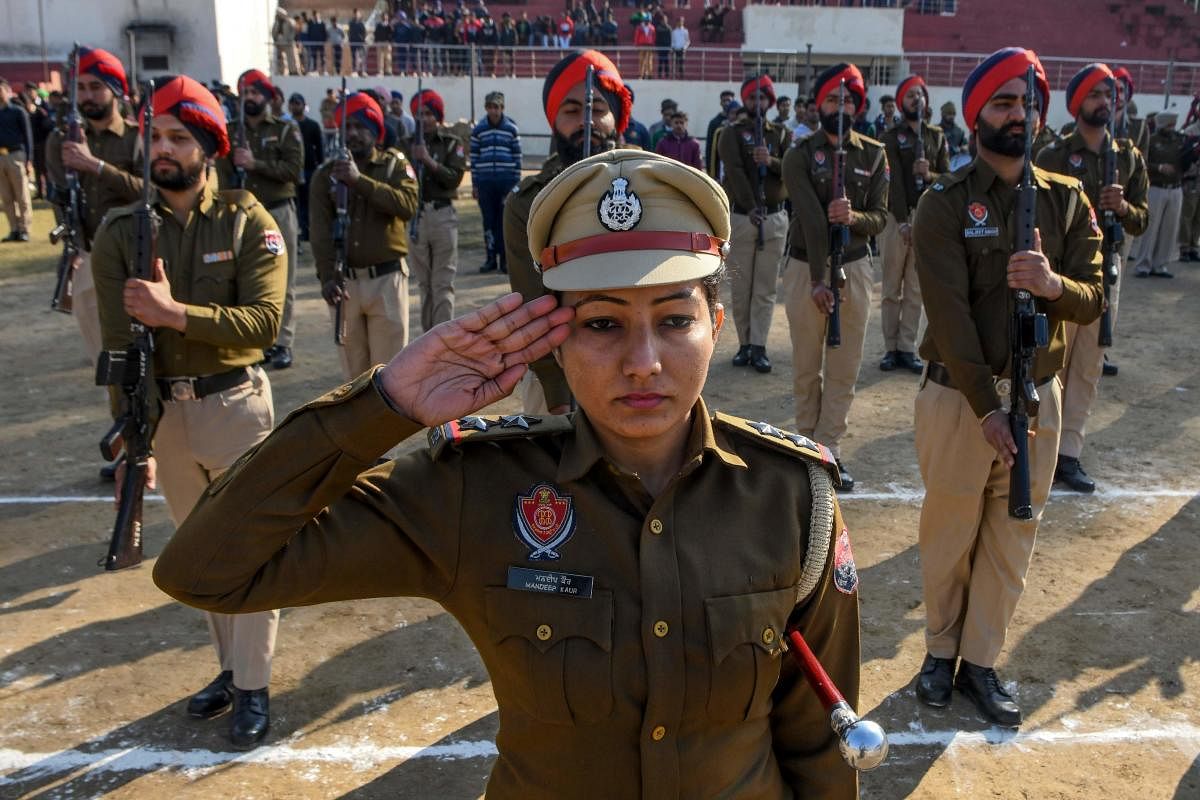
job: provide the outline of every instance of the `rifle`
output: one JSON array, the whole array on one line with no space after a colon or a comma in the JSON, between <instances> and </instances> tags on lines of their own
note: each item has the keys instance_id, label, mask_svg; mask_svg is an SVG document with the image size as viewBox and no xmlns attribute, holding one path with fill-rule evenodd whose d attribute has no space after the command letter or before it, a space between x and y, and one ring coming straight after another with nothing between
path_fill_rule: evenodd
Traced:
<instances>
[{"instance_id":1,"label":"rifle","mask_svg":"<svg viewBox=\"0 0 1200 800\"><path fill-rule=\"evenodd\" d=\"M917 101L918 126L916 140L914 144L914 156L915 160L924 160L926 156L925 152L924 137L925 128L924 115L924 100L920 96ZM916 193L918 197L924 190L924 177L919 174L914 174Z\"/></svg>"},{"instance_id":2,"label":"rifle","mask_svg":"<svg viewBox=\"0 0 1200 800\"><path fill-rule=\"evenodd\" d=\"M236 147L241 148L248 148L245 114L245 88L243 79L239 77L238 86L239 103L238 116L239 129ZM234 188L245 189L246 185L246 170L240 166L235 166Z\"/></svg>"},{"instance_id":3,"label":"rifle","mask_svg":"<svg viewBox=\"0 0 1200 800\"><path fill-rule=\"evenodd\" d=\"M1110 347L1113 343L1113 332L1110 305L1111 287L1117 284L1119 276L1117 261L1117 255L1124 238L1123 226L1112 210L1104 210L1103 215L1104 237L1102 247L1102 269L1105 300L1104 307L1100 320L1098 336L1098 347ZM1118 179L1117 162L1118 150L1115 135L1115 111L1109 118L1106 142L1104 173L1104 186L1116 185Z\"/></svg>"},{"instance_id":4,"label":"rifle","mask_svg":"<svg viewBox=\"0 0 1200 800\"><path fill-rule=\"evenodd\" d=\"M349 222L348 206L349 200L349 188L344 182L334 180L334 188L336 211L332 234L335 263L335 280L338 292L334 306L334 341L336 345L344 345L346 330L343 300L341 296L345 283L347 261L346 238ZM343 75L341 82L342 98L342 113L336 141L337 159L348 159L352 157L347 148L346 141L346 132L348 113L346 86L346 79Z\"/></svg>"},{"instance_id":5,"label":"rifle","mask_svg":"<svg viewBox=\"0 0 1200 800\"><path fill-rule=\"evenodd\" d=\"M1029 435L1030 417L1037 417L1040 400L1034 383L1033 368L1037 348L1047 346L1049 342L1048 320L1045 314L1038 312L1032 293L1024 288L1012 291L1013 303L1009 334L1011 368L1010 383L1010 429L1017 450L1010 473L1008 513L1011 518L1027 520L1032 518L1031 480L1029 457ZM1032 65L1027 68L1025 95L1025 150L1022 179L1017 191L1014 251L1033 250L1035 242L1037 191L1033 176L1032 146L1036 124L1034 104L1035 86L1035 73Z\"/></svg>"},{"instance_id":6,"label":"rifle","mask_svg":"<svg viewBox=\"0 0 1200 800\"><path fill-rule=\"evenodd\" d=\"M67 169L65 174L66 184L66 195L62 210L62 219L49 235L51 243L56 245L61 242L63 249L57 269L56 283L51 302L51 309L68 314L73 313L73 279L82 261L82 251L85 247L84 238L85 200L78 174L74 169ZM82 120L78 110L78 67L79 45L76 41L71 54L69 72L69 107L65 140L78 143L83 142Z\"/></svg>"},{"instance_id":7,"label":"rifle","mask_svg":"<svg viewBox=\"0 0 1200 800\"><path fill-rule=\"evenodd\" d=\"M764 227L766 207L765 184L767 166L759 164L756 173L756 216L758 220L756 226L756 249L762 251L765 242L764 233ZM761 107L760 97L761 85L761 60L760 62L760 70L756 80L754 101L756 105L756 120L755 149L764 145L764 114Z\"/></svg>"},{"instance_id":8,"label":"rifle","mask_svg":"<svg viewBox=\"0 0 1200 800\"><path fill-rule=\"evenodd\" d=\"M142 505L154 430L157 421L151 406L154 401L153 354L154 349L153 330L135 318L131 318L130 329L134 339L124 351L104 351L100 353L96 371L96 384L100 386L120 386L125 402L125 410L101 441L100 450L105 460L114 460L120 451L124 450L126 470L119 497L117 514L107 555L100 563L109 571L137 565L142 561ZM134 276L143 280L152 280L156 258L156 238L160 219L151 205L151 134L154 82L150 80L144 104L143 161L143 189L141 206L135 213L135 243Z\"/></svg>"},{"instance_id":9,"label":"rifle","mask_svg":"<svg viewBox=\"0 0 1200 800\"><path fill-rule=\"evenodd\" d=\"M840 290L846 280L844 265L845 248L849 241L850 235L849 226L842 224L830 225L830 281L829 288L833 295L833 308L829 315L826 343L831 348L841 347L840 315ZM833 199L846 199L845 180L844 118L845 80L842 79L839 86L838 101L838 142L833 161Z\"/></svg>"},{"instance_id":10,"label":"rifle","mask_svg":"<svg viewBox=\"0 0 1200 800\"><path fill-rule=\"evenodd\" d=\"M423 203L423 192L424 162L414 158L417 175L417 206L409 224L409 239L411 245L416 245L419 237L419 226ZM420 102L422 94L422 77L418 72L418 87L416 96L419 102L415 114L414 149L418 146L424 146L424 137L422 117L422 106Z\"/></svg>"},{"instance_id":11,"label":"rifle","mask_svg":"<svg viewBox=\"0 0 1200 800\"><path fill-rule=\"evenodd\" d=\"M585 81L584 124L582 151L583 159L591 156L592 142L594 103L594 66L590 65L586 68Z\"/></svg>"}]
</instances>

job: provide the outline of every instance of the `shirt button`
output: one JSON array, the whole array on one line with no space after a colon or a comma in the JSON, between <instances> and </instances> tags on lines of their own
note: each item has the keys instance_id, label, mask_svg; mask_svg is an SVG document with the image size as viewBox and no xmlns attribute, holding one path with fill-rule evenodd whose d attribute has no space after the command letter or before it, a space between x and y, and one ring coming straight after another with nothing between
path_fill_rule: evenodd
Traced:
<instances>
[{"instance_id":1,"label":"shirt button","mask_svg":"<svg viewBox=\"0 0 1200 800\"><path fill-rule=\"evenodd\" d=\"M654 741L661 741L666 735L666 731L665 727L660 725L655 727L652 731L651 736Z\"/></svg>"},{"instance_id":2,"label":"shirt button","mask_svg":"<svg viewBox=\"0 0 1200 800\"><path fill-rule=\"evenodd\" d=\"M762 632L761 638L763 643L767 645L770 645L774 643L776 638L776 633L772 627L768 626Z\"/></svg>"},{"instance_id":3,"label":"shirt button","mask_svg":"<svg viewBox=\"0 0 1200 800\"><path fill-rule=\"evenodd\" d=\"M654 623L653 630L656 637L661 638L666 637L669 631L669 624L665 621L661 620Z\"/></svg>"},{"instance_id":4,"label":"shirt button","mask_svg":"<svg viewBox=\"0 0 1200 800\"><path fill-rule=\"evenodd\" d=\"M545 624L537 626L536 633L537 638L542 641L547 641L552 637L553 633L551 626Z\"/></svg>"},{"instance_id":5,"label":"shirt button","mask_svg":"<svg viewBox=\"0 0 1200 800\"><path fill-rule=\"evenodd\" d=\"M649 524L649 528L652 534L659 535L663 532L664 527L661 521L657 518L651 520Z\"/></svg>"}]
</instances>

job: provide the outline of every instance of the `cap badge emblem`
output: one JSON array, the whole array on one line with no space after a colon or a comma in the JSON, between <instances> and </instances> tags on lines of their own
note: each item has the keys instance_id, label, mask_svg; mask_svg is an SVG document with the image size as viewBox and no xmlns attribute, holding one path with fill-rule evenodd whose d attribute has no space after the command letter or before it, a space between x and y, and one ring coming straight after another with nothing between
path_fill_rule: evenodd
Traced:
<instances>
[{"instance_id":1,"label":"cap badge emblem","mask_svg":"<svg viewBox=\"0 0 1200 800\"><path fill-rule=\"evenodd\" d=\"M621 177L613 178L610 189L605 193L598 206L598 214L601 224L610 231L628 231L635 227L640 221L642 214L642 207L639 197L629 187L628 179Z\"/></svg>"}]
</instances>

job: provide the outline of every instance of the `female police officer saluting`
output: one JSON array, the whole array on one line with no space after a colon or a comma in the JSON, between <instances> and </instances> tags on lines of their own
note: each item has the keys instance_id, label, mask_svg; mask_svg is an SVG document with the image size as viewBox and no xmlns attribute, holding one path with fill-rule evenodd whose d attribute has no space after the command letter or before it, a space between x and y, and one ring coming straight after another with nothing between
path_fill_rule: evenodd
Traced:
<instances>
[{"instance_id":1,"label":"female police officer saluting","mask_svg":"<svg viewBox=\"0 0 1200 800\"><path fill-rule=\"evenodd\" d=\"M554 294L525 304L515 293L429 331L382 366L296 411L212 487L157 561L154 580L172 596L204 609L238 612L373 596L414 595L435 599L461 622L489 670L499 708L498 758L489 781L488 797L856 797L856 776L842 761L821 704L780 649L785 628L797 625L851 704L857 701L859 646L857 576L831 483L832 459L827 449L769 425L708 412L700 396L724 314L717 300L729 230L729 204L720 187L703 173L652 153L617 150L579 162L563 171L536 199L529 223L530 248ZM553 350L580 407L572 416L476 416L476 412L512 392L529 362ZM429 426L430 448L372 467L397 442Z\"/></svg>"}]
</instances>

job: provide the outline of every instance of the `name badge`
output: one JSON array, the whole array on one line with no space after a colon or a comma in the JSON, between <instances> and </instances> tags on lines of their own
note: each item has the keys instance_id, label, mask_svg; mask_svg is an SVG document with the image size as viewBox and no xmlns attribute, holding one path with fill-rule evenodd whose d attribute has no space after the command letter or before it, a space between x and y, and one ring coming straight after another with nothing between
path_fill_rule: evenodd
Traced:
<instances>
[{"instance_id":1,"label":"name badge","mask_svg":"<svg viewBox=\"0 0 1200 800\"><path fill-rule=\"evenodd\" d=\"M853 171L855 174L866 177L871 177L871 171L859 168L854 168Z\"/></svg>"},{"instance_id":2,"label":"name badge","mask_svg":"<svg viewBox=\"0 0 1200 800\"><path fill-rule=\"evenodd\" d=\"M586 599L591 599L593 592L593 576L533 569L515 566L508 567L507 588L518 590L564 595Z\"/></svg>"},{"instance_id":3,"label":"name badge","mask_svg":"<svg viewBox=\"0 0 1200 800\"><path fill-rule=\"evenodd\" d=\"M972 227L964 229L964 238L986 238L999 236L999 227Z\"/></svg>"}]
</instances>

